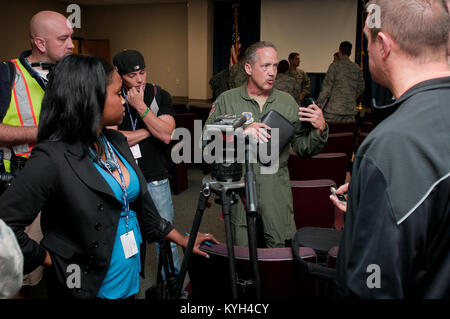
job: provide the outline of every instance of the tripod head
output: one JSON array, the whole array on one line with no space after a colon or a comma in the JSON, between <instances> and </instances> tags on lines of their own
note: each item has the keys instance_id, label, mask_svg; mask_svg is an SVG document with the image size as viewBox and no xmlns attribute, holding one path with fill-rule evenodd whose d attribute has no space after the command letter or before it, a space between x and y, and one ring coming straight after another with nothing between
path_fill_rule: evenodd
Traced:
<instances>
[{"instance_id":1,"label":"tripod head","mask_svg":"<svg viewBox=\"0 0 450 319\"><path fill-rule=\"evenodd\" d=\"M205 130L202 141L203 148L206 153L205 158L208 162L212 163L212 168L211 175L213 179L224 182L239 181L242 176L242 157L238 150L243 150L243 138L244 136L242 127L246 120L246 117L242 115L225 115L220 117L212 123L205 126ZM239 147L234 147L236 140Z\"/></svg>"},{"instance_id":2,"label":"tripod head","mask_svg":"<svg viewBox=\"0 0 450 319\"><path fill-rule=\"evenodd\" d=\"M246 121L245 116L226 115L205 126L202 142L204 150L211 151L216 148L220 151L212 162L212 173L204 178L196 213L193 224L177 283L176 296L180 296L182 284L186 274L188 262L192 251L203 213L206 207L209 196L213 192L219 195L224 218L231 287L233 299L238 299L237 281L237 275L234 262L234 255L231 224L231 205L235 204L234 191L245 188L246 196L246 203L249 244L249 251L257 300L260 299L260 282L257 258L256 233L257 198L255 178L252 167L248 160L249 156L248 138L243 133L242 127ZM246 175L242 177L242 163L236 155L236 148L223 148L223 142L234 144L236 136L242 142L240 150L245 151ZM215 136L214 140L210 141L210 136Z\"/></svg>"}]
</instances>

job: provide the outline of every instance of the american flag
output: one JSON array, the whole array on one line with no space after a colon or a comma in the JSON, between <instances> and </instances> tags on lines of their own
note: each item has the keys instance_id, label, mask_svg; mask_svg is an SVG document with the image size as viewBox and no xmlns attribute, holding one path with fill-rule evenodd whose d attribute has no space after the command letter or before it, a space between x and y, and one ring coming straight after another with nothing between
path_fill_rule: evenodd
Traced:
<instances>
[{"instance_id":1,"label":"american flag","mask_svg":"<svg viewBox=\"0 0 450 319\"><path fill-rule=\"evenodd\" d=\"M238 62L238 57L241 51L241 45L240 38L238 30L238 4L234 4L233 6L234 10L234 23L232 31L232 43L230 53L230 59L229 68L230 68L235 64Z\"/></svg>"}]
</instances>

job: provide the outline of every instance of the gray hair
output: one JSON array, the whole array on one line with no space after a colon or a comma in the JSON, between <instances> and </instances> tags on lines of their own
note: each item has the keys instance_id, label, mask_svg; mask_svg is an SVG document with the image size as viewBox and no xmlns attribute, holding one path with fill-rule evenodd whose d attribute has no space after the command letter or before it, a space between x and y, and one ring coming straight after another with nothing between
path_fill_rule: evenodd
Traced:
<instances>
[{"instance_id":1,"label":"gray hair","mask_svg":"<svg viewBox=\"0 0 450 319\"><path fill-rule=\"evenodd\" d=\"M268 41L261 41L253 44L249 47L247 49L245 53L244 64L248 63L252 65L257 61L258 57L257 53L256 55L257 50L261 48L270 47L276 50L276 48L274 44Z\"/></svg>"}]
</instances>

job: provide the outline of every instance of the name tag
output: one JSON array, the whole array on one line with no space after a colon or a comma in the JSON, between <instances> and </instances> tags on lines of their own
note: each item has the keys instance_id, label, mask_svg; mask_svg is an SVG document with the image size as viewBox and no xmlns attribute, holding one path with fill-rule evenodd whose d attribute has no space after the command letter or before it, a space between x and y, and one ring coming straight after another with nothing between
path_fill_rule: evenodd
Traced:
<instances>
[{"instance_id":1,"label":"name tag","mask_svg":"<svg viewBox=\"0 0 450 319\"><path fill-rule=\"evenodd\" d=\"M132 153L134 158L137 159L141 158L142 157L140 149L139 144L137 144L131 147L130 148L130 149Z\"/></svg>"},{"instance_id":2,"label":"name tag","mask_svg":"<svg viewBox=\"0 0 450 319\"><path fill-rule=\"evenodd\" d=\"M127 259L137 254L138 252L137 244L136 243L134 233L133 231L129 231L129 232L124 234L120 237L122 244L125 256Z\"/></svg>"}]
</instances>

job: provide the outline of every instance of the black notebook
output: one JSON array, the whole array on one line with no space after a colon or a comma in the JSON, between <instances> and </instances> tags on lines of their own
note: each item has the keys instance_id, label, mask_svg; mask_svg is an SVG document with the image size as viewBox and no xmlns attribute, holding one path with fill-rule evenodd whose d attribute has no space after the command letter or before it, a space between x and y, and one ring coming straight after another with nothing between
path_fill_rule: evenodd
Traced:
<instances>
[{"instance_id":1,"label":"black notebook","mask_svg":"<svg viewBox=\"0 0 450 319\"><path fill-rule=\"evenodd\" d=\"M270 110L269 112L262 117L261 122L267 125L272 128L279 128L279 141L278 156L284 148L290 141L295 132L295 126L291 123L284 117L278 112L274 110ZM271 156L271 151L272 133L269 139L267 145L268 153L267 155Z\"/></svg>"}]
</instances>

